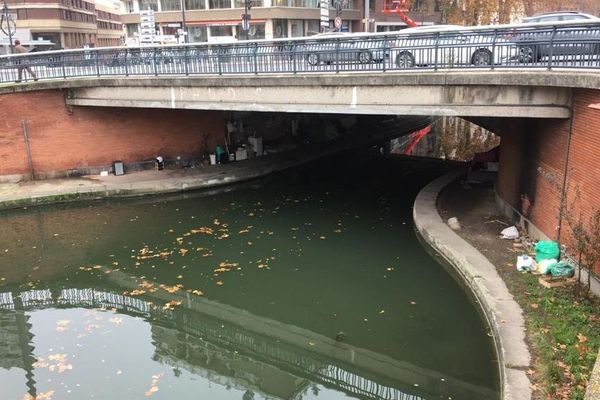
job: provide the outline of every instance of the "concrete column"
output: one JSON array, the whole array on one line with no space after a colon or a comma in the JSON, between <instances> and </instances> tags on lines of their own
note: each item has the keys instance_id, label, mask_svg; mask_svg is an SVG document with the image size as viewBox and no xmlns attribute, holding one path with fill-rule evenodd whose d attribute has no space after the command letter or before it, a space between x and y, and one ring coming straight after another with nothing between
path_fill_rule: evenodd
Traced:
<instances>
[{"instance_id":1,"label":"concrete column","mask_svg":"<svg viewBox=\"0 0 600 400\"><path fill-rule=\"evenodd\" d=\"M265 21L265 39L272 39L274 38L273 25L273 20L271 19L269 19Z\"/></svg>"}]
</instances>

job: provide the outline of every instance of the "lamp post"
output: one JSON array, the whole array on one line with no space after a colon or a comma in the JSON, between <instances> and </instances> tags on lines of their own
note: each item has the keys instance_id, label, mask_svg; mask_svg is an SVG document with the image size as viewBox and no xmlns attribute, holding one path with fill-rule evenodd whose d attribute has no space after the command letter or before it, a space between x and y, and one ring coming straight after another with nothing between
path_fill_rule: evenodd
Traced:
<instances>
[{"instance_id":1,"label":"lamp post","mask_svg":"<svg viewBox=\"0 0 600 400\"><path fill-rule=\"evenodd\" d=\"M182 18L182 33L184 37L184 43L188 43L187 33L186 28L186 24L185 13L186 9L185 2L187 0L181 0Z\"/></svg>"},{"instance_id":2,"label":"lamp post","mask_svg":"<svg viewBox=\"0 0 600 400\"><path fill-rule=\"evenodd\" d=\"M7 0L4 0L3 3L2 22L1 26L2 30L9 38L9 45L10 43L9 50L10 54L14 53L13 52L13 35L15 32L13 32L13 27L16 31L16 26L12 25L14 24L9 14L8 9Z\"/></svg>"}]
</instances>

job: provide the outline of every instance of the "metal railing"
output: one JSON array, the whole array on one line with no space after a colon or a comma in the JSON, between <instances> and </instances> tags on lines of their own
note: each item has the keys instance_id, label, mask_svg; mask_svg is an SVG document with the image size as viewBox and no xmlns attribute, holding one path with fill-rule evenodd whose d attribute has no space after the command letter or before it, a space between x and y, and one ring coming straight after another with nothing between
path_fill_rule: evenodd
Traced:
<instances>
[{"instance_id":1,"label":"metal railing","mask_svg":"<svg viewBox=\"0 0 600 400\"><path fill-rule=\"evenodd\" d=\"M179 76L241 74L261 75L266 74L333 73L471 69L491 70L505 68L536 68L541 69L564 68L600 69L600 23L575 24L563 23L552 25L513 25L489 27L450 27L444 30L438 27L382 34L325 34L306 38L251 41L239 41L227 44L197 44L135 48L129 47L85 49L0 56L0 82L5 83L17 81L21 73L25 79L32 79L26 68L32 69L39 79L61 79L87 77Z\"/></svg>"}]
</instances>

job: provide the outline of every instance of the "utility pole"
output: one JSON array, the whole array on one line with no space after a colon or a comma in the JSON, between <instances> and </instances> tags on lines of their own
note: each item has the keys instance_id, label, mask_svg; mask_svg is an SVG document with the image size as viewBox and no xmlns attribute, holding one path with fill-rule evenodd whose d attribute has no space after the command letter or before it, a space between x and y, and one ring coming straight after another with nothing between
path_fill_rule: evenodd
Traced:
<instances>
[{"instance_id":1,"label":"utility pole","mask_svg":"<svg viewBox=\"0 0 600 400\"><path fill-rule=\"evenodd\" d=\"M370 17L370 0L365 0L365 4L364 15L365 23L364 30L365 32L369 32L369 27L370 21L369 23Z\"/></svg>"}]
</instances>

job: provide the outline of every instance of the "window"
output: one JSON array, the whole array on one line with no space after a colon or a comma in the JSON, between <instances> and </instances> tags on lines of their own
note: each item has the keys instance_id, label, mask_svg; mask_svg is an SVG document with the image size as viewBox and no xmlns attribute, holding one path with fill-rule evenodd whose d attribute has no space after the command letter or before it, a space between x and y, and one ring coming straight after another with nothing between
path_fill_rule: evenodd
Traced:
<instances>
[{"instance_id":1,"label":"window","mask_svg":"<svg viewBox=\"0 0 600 400\"><path fill-rule=\"evenodd\" d=\"M249 38L252 40L264 39L265 37L265 25L263 24L251 24L248 34ZM239 33L240 31L242 35L246 34L244 32L241 28L241 23L238 27L238 31Z\"/></svg>"},{"instance_id":2,"label":"window","mask_svg":"<svg viewBox=\"0 0 600 400\"><path fill-rule=\"evenodd\" d=\"M124 2L125 11L128 13L134 13L135 11L134 4L133 6L133 1L129 0L128 0Z\"/></svg>"},{"instance_id":3,"label":"window","mask_svg":"<svg viewBox=\"0 0 600 400\"><path fill-rule=\"evenodd\" d=\"M304 36L304 25L302 20L292 20L294 21L290 21L291 27L291 37L299 37Z\"/></svg>"},{"instance_id":4,"label":"window","mask_svg":"<svg viewBox=\"0 0 600 400\"><path fill-rule=\"evenodd\" d=\"M187 27L188 39L190 43L205 42L207 41L207 27L201 26L189 26Z\"/></svg>"},{"instance_id":5,"label":"window","mask_svg":"<svg viewBox=\"0 0 600 400\"><path fill-rule=\"evenodd\" d=\"M186 9L189 10L198 10L205 9L205 0L185 0Z\"/></svg>"},{"instance_id":6,"label":"window","mask_svg":"<svg viewBox=\"0 0 600 400\"><path fill-rule=\"evenodd\" d=\"M180 0L161 0L162 11L172 11L181 10L181 5Z\"/></svg>"},{"instance_id":7,"label":"window","mask_svg":"<svg viewBox=\"0 0 600 400\"><path fill-rule=\"evenodd\" d=\"M211 26L210 29L211 36L233 36L233 31L232 26Z\"/></svg>"},{"instance_id":8,"label":"window","mask_svg":"<svg viewBox=\"0 0 600 400\"><path fill-rule=\"evenodd\" d=\"M217 9L222 8L220 9L231 8L231 1L229 0L209 0L209 8L212 9Z\"/></svg>"},{"instance_id":9,"label":"window","mask_svg":"<svg viewBox=\"0 0 600 400\"><path fill-rule=\"evenodd\" d=\"M277 19L273 20L273 37L276 38L284 38L288 37L288 31L287 20L286 20Z\"/></svg>"},{"instance_id":10,"label":"window","mask_svg":"<svg viewBox=\"0 0 600 400\"><path fill-rule=\"evenodd\" d=\"M127 24L126 27L127 35L128 37L132 37L136 36L137 33L138 35L139 30L138 32L139 25L137 24Z\"/></svg>"},{"instance_id":11,"label":"window","mask_svg":"<svg viewBox=\"0 0 600 400\"><path fill-rule=\"evenodd\" d=\"M150 9L154 11L158 11L158 0L143 0L140 4L140 9L143 10L148 10Z\"/></svg>"}]
</instances>

